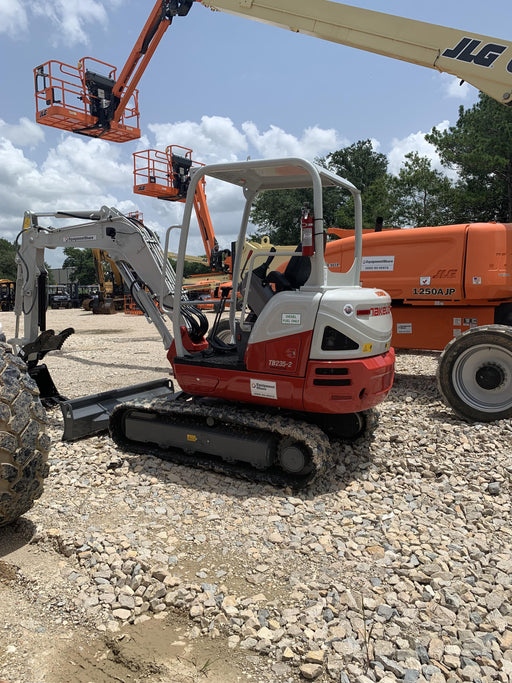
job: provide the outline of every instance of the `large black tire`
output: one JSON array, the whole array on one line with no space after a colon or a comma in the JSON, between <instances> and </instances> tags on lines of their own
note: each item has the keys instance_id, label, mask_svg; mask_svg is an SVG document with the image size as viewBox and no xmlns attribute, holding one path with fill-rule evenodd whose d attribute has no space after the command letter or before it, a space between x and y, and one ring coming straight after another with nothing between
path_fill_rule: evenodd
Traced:
<instances>
[{"instance_id":1,"label":"large black tire","mask_svg":"<svg viewBox=\"0 0 512 683\"><path fill-rule=\"evenodd\" d=\"M489 422L512 417L512 328L502 325L488 325L472 329L453 339L445 348L441 356L437 373L438 387L445 402L459 416L470 421Z\"/></svg>"},{"instance_id":2,"label":"large black tire","mask_svg":"<svg viewBox=\"0 0 512 683\"><path fill-rule=\"evenodd\" d=\"M45 411L40 402L37 386L27 373L25 363L18 357L13 355L9 346L0 342L0 526L13 522L31 508L35 500L40 497L43 491L44 480L48 475L48 456L50 440L46 432L47 421Z\"/></svg>"}]
</instances>

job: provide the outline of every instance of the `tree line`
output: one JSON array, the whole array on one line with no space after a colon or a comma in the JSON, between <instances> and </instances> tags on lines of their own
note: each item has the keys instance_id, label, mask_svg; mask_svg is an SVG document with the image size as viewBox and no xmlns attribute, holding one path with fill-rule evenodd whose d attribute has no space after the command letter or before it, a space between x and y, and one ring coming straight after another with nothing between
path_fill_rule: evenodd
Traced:
<instances>
[{"instance_id":1,"label":"tree line","mask_svg":"<svg viewBox=\"0 0 512 683\"><path fill-rule=\"evenodd\" d=\"M347 179L361 191L363 207L363 228L374 228L377 216L383 217L385 227L419 227L481 221L512 222L512 110L481 93L478 100L471 108L460 107L457 124L444 130L435 128L424 137L435 149L447 174L433 168L431 159L414 152L407 154L398 175L389 174L387 156L374 150L370 140L362 140L315 160L321 165ZM312 203L312 192L307 190L264 191L255 201L250 218L257 227L255 238L267 234L275 244L296 244L300 239L300 216L303 203ZM324 219L328 227L353 228L353 202L351 194L338 188L326 188L324 195Z\"/></svg>"},{"instance_id":2,"label":"tree line","mask_svg":"<svg viewBox=\"0 0 512 683\"><path fill-rule=\"evenodd\" d=\"M347 179L361 191L363 206L363 228L374 228L377 215L383 218L385 227L417 227L479 221L512 222L512 110L481 93L477 102L470 108L460 107L457 123L445 130L435 128L424 138L436 148L443 167L450 175L433 168L430 159L415 152L408 153L398 175L389 174L387 156L374 150L370 140L361 140L315 161ZM303 203L312 203L312 194L310 190L264 191L255 201L250 219L257 227L255 239L266 235L276 244L297 244L300 240L300 217ZM324 217L328 227L353 228L353 203L351 194L337 188L326 188L324 195ZM93 284L97 280L91 249L66 248L63 267L72 269L72 280L83 284ZM0 238L0 279L16 279L15 246ZM186 263L186 275L206 270L202 265Z\"/></svg>"}]
</instances>

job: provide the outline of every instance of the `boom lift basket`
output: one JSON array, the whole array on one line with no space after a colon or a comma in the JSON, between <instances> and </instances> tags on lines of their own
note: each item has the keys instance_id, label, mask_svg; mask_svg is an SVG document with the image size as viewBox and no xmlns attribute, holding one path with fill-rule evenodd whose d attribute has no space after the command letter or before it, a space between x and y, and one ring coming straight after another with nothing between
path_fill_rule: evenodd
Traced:
<instances>
[{"instance_id":1,"label":"boom lift basket","mask_svg":"<svg viewBox=\"0 0 512 683\"><path fill-rule=\"evenodd\" d=\"M169 145L164 152L152 149L134 153L134 193L171 201L184 201L188 185L190 168L205 165L192 159L192 150L178 145ZM200 184L204 192L205 182L203 178ZM176 150L182 150L184 153L176 153Z\"/></svg>"},{"instance_id":2,"label":"boom lift basket","mask_svg":"<svg viewBox=\"0 0 512 683\"><path fill-rule=\"evenodd\" d=\"M117 122L113 119L118 100L112 93L116 78L116 70L113 66L86 56L80 61L77 68L54 60L50 60L34 69L34 76L36 107L36 122L45 125L92 137L96 137L115 142L124 142L140 138L138 99L138 91L135 90L129 104ZM108 72L106 76L97 73L98 69Z\"/></svg>"}]
</instances>

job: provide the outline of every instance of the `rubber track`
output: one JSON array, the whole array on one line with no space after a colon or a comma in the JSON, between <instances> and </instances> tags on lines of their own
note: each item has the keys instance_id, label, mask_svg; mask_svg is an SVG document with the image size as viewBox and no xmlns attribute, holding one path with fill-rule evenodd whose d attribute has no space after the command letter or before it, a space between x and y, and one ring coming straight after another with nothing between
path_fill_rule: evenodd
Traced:
<instances>
[{"instance_id":1,"label":"rubber track","mask_svg":"<svg viewBox=\"0 0 512 683\"><path fill-rule=\"evenodd\" d=\"M120 448L132 452L154 455L161 459L177 463L209 470L252 481L268 483L275 486L288 486L297 489L308 485L326 473L334 464L330 454L333 449L327 436L319 427L303 421L250 408L240 407L231 403L208 404L193 400L185 401L166 399L157 399L151 402L132 402L116 407L110 418L110 429L111 437ZM187 454L178 449L164 450L155 445L138 443L125 439L122 426L124 413L132 409L150 413L157 413L166 418L176 418L177 423L183 418L199 419L211 417L217 422L222 422L228 430L239 429L250 429L266 433L271 432L279 438L290 437L306 446L311 454L311 470L308 474L301 476L290 474L276 467L260 470L242 462L228 462L214 456L210 457L199 453Z\"/></svg>"}]
</instances>

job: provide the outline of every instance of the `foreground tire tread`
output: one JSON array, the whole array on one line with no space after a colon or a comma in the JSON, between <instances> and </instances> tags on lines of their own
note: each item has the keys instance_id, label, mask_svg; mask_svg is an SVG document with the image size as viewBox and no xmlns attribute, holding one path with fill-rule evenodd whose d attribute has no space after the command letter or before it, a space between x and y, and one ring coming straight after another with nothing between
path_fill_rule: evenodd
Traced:
<instances>
[{"instance_id":1,"label":"foreground tire tread","mask_svg":"<svg viewBox=\"0 0 512 683\"><path fill-rule=\"evenodd\" d=\"M13 355L9 346L0 342L0 527L14 521L30 509L35 501L43 492L44 480L48 475L48 457L50 440L46 432L47 422L46 413L40 402L37 386L27 373L25 363L17 356Z\"/></svg>"}]
</instances>

